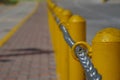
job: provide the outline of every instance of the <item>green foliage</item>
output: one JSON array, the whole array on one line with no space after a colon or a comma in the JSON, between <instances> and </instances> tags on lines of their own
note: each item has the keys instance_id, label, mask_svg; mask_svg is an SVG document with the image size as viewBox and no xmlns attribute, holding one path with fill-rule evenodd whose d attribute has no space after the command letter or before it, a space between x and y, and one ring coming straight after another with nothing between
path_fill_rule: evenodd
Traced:
<instances>
[{"instance_id":1,"label":"green foliage","mask_svg":"<svg viewBox=\"0 0 120 80\"><path fill-rule=\"evenodd\" d=\"M0 0L0 2L7 4L17 4L18 2L18 0Z\"/></svg>"},{"instance_id":2,"label":"green foliage","mask_svg":"<svg viewBox=\"0 0 120 80\"><path fill-rule=\"evenodd\" d=\"M18 0L23 2L26 1L30 1L28 2L33 1L41 2L46 0Z\"/></svg>"}]
</instances>

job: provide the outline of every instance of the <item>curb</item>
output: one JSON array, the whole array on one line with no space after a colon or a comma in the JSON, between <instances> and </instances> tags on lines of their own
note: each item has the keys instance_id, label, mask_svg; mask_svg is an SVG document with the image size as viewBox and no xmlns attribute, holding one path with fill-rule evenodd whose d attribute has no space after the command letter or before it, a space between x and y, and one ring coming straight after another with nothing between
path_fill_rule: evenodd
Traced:
<instances>
[{"instance_id":1,"label":"curb","mask_svg":"<svg viewBox=\"0 0 120 80\"><path fill-rule=\"evenodd\" d=\"M24 18L16 25L11 29L11 31L6 34L7 35L3 37L0 41L0 47L2 47L14 34L27 20L37 11L39 4L40 3L36 2L37 4L35 8L29 15Z\"/></svg>"}]
</instances>

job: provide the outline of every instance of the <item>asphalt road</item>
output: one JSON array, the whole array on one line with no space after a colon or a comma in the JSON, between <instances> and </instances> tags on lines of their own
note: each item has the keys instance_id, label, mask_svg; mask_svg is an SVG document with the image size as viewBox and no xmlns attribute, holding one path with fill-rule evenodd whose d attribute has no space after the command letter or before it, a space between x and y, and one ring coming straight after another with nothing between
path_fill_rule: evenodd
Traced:
<instances>
[{"instance_id":1,"label":"asphalt road","mask_svg":"<svg viewBox=\"0 0 120 80\"><path fill-rule=\"evenodd\" d=\"M87 23L87 40L90 44L91 42L91 41L95 35L96 33L97 32L102 29L109 27L113 27L118 28L120 29L120 5L118 2L117 4L113 3L99 4L91 4L87 3L85 4L74 2L76 1L68 0L62 1L58 0L54 0L58 5L66 9L68 9L72 11L72 13L81 15L82 16L86 19Z\"/></svg>"}]
</instances>

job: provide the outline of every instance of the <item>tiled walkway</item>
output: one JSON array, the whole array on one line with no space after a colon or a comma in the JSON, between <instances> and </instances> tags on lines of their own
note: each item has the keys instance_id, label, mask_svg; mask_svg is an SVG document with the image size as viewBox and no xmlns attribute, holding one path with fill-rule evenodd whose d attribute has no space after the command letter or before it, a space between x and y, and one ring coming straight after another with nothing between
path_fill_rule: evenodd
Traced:
<instances>
[{"instance_id":1,"label":"tiled walkway","mask_svg":"<svg viewBox=\"0 0 120 80\"><path fill-rule=\"evenodd\" d=\"M31 15L32 14L35 12L38 6L38 3L34 1L35 2L30 2L26 1L28 2L20 2L16 5L0 5L0 48L3 44L4 46L4 44L16 31L20 26L21 28L21 26Z\"/></svg>"},{"instance_id":2,"label":"tiled walkway","mask_svg":"<svg viewBox=\"0 0 120 80\"><path fill-rule=\"evenodd\" d=\"M55 66L53 50L52 50L49 36L49 32L47 22L47 14L45 5L46 5L45 3L41 3L38 10L37 11L24 25L20 28L6 44L1 48L0 49L0 80L56 80L55 71Z\"/></svg>"}]
</instances>

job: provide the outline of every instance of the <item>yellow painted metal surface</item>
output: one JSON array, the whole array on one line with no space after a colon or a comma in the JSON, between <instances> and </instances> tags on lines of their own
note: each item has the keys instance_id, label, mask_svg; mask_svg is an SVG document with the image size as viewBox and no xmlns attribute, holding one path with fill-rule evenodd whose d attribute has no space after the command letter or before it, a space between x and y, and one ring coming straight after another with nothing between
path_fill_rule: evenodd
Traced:
<instances>
[{"instance_id":1,"label":"yellow painted metal surface","mask_svg":"<svg viewBox=\"0 0 120 80\"><path fill-rule=\"evenodd\" d=\"M50 10L49 8L48 11L48 18L49 28L50 32L51 40L53 46L52 46L55 51L55 47L54 36L54 30L53 32L54 28L55 21L51 11ZM52 9L54 9L55 5L53 8L51 6L51 10ZM56 60L56 57L55 58Z\"/></svg>"},{"instance_id":2,"label":"yellow painted metal surface","mask_svg":"<svg viewBox=\"0 0 120 80\"><path fill-rule=\"evenodd\" d=\"M61 22L66 23L67 23L68 20L72 15L71 11L67 10L64 10L62 14L61 15L61 19L60 17L61 21Z\"/></svg>"},{"instance_id":3,"label":"yellow painted metal surface","mask_svg":"<svg viewBox=\"0 0 120 80\"><path fill-rule=\"evenodd\" d=\"M61 67L62 66L61 63L61 51L60 47L61 49L60 44L61 44L59 38L60 34L61 36L60 32L57 22L55 20L54 27L54 34L55 42L55 46L56 48L55 49L57 57L57 61L56 61L58 66L57 67L58 73L57 74L57 78L58 80L62 80L61 77L62 76ZM57 6L54 11L55 15L57 15L58 19L61 15L60 15L63 11L63 9L62 8Z\"/></svg>"},{"instance_id":4,"label":"yellow painted metal surface","mask_svg":"<svg viewBox=\"0 0 120 80\"><path fill-rule=\"evenodd\" d=\"M52 14L52 10L55 10L53 9L57 6L56 5L49 2L49 0L48 1L48 8L49 6L48 13L48 18L49 28L51 37L52 41L51 39L52 42L53 48L54 46L53 33L53 26L54 18Z\"/></svg>"},{"instance_id":5,"label":"yellow painted metal surface","mask_svg":"<svg viewBox=\"0 0 120 80\"><path fill-rule=\"evenodd\" d=\"M78 41L80 42L77 42L73 45L72 50L73 51L75 51L75 48L78 46L80 46L85 49L88 50L88 56L91 57L91 54L90 53L92 52L92 48L91 47L87 42L83 41ZM79 61L78 57L73 53L72 54L73 58L78 61Z\"/></svg>"},{"instance_id":6,"label":"yellow painted metal surface","mask_svg":"<svg viewBox=\"0 0 120 80\"><path fill-rule=\"evenodd\" d=\"M58 45L59 43L59 49L60 59L61 71L61 75L60 73L61 77L61 80L69 80L69 49L67 44L64 39L62 32L61 32L59 28L60 33L58 38L59 42ZM66 24L66 23L68 20L72 15L72 13L70 11L66 10L65 10L60 14L62 15L58 17L60 17L60 20L62 24Z\"/></svg>"},{"instance_id":7,"label":"yellow painted metal surface","mask_svg":"<svg viewBox=\"0 0 120 80\"><path fill-rule=\"evenodd\" d=\"M56 34L57 36L56 27L58 27L54 17L53 14L53 12L57 10L57 6L52 3L53 2L48 2L49 9L48 10L48 17L49 21L48 19L50 31L51 39L54 51L55 55L56 67L56 75L57 73L56 77L57 75L57 80L60 80L59 76L60 78L60 69L59 58L57 48L57 43L56 39L57 41Z\"/></svg>"},{"instance_id":8,"label":"yellow painted metal surface","mask_svg":"<svg viewBox=\"0 0 120 80\"><path fill-rule=\"evenodd\" d=\"M85 19L80 16L76 15L74 15L69 19L68 24L68 28L67 26L68 31L70 34L72 38L72 40L73 38L75 42L84 41L86 40L86 24ZM69 49L69 80L85 80L85 75L82 67L80 63L80 62L75 59L74 59L73 55L72 57L73 52L70 47Z\"/></svg>"},{"instance_id":9,"label":"yellow painted metal surface","mask_svg":"<svg viewBox=\"0 0 120 80\"><path fill-rule=\"evenodd\" d=\"M107 28L103 30L102 30L99 32L97 34L93 40L92 44L92 48L93 52L92 53L92 60L94 65L102 76L102 80L120 80L120 29L112 28Z\"/></svg>"},{"instance_id":10,"label":"yellow painted metal surface","mask_svg":"<svg viewBox=\"0 0 120 80\"><path fill-rule=\"evenodd\" d=\"M80 45L83 47L85 47L91 53L90 56L91 58L92 56L92 61L95 67L102 76L102 80L120 80L120 58L120 29L112 28L107 28L103 30L100 31L95 37L92 42L92 46L91 47L85 42L86 40L86 23L84 18L80 16L76 15L71 16L73 15L71 13L69 10L65 10L62 8L53 3L51 0L48 0L48 4L47 2L49 8L48 11L48 15L50 30L51 38L53 46L53 48L55 52L56 66L57 80L85 80L85 76L84 71L80 63L77 58L74 54L73 49L74 51L75 46ZM61 23L64 24L73 40L76 42L72 49L67 45L59 28L59 26L56 21L52 13L52 12L59 18Z\"/></svg>"}]
</instances>

